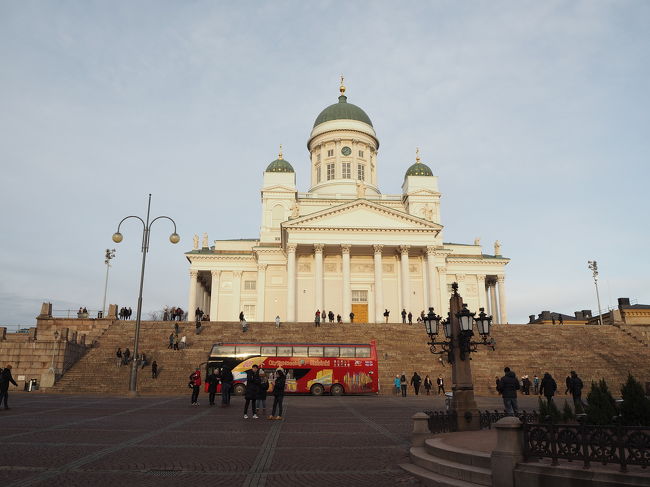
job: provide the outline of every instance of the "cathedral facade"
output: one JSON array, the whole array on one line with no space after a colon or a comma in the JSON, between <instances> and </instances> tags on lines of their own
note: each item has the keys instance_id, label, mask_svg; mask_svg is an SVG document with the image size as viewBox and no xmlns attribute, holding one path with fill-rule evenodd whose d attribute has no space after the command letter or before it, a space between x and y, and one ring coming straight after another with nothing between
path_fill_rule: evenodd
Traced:
<instances>
[{"instance_id":1,"label":"cathedral facade","mask_svg":"<svg viewBox=\"0 0 650 487\"><path fill-rule=\"evenodd\" d=\"M316 310L338 313L348 323L353 312L355 322L385 322L385 310L390 312L389 322L401 321L401 310L413 313L413 320L432 305L438 314L446 316L452 282L458 282L460 293L473 312L483 306L497 323L506 323L505 267L510 260L501 255L500 244L496 241L493 254L484 254L478 238L473 244L444 243L440 214L440 196L437 177L419 158L406 170L401 194L382 194L377 184L379 140L369 117L361 108L348 102L343 84L338 102L325 108L316 119L307 144L310 156L310 189L306 192L298 191L294 169L281 153L263 173L261 227L259 239L215 240L211 247L205 235L201 246L196 235L193 250L185 254L190 263L189 319L193 320L197 306L214 321L236 321L241 311L249 321L273 321L277 315L283 321L313 321Z\"/></svg>"}]
</instances>

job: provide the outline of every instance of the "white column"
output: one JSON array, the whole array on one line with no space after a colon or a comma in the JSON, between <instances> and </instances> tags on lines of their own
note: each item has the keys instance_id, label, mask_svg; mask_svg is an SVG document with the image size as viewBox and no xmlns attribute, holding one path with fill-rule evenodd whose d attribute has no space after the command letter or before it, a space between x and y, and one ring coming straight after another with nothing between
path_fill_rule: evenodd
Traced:
<instances>
[{"instance_id":1,"label":"white column","mask_svg":"<svg viewBox=\"0 0 650 487\"><path fill-rule=\"evenodd\" d=\"M437 280L435 262L435 246L427 246L426 251L426 274L428 278L429 288L428 302L425 307L425 313L428 313L428 307L437 307L438 300L436 298L437 294ZM437 310L439 314L441 310Z\"/></svg>"},{"instance_id":2,"label":"white column","mask_svg":"<svg viewBox=\"0 0 650 487\"><path fill-rule=\"evenodd\" d=\"M324 244L314 244L315 270L315 305L317 309L323 311L324 302L323 287L323 281L324 277L323 268L323 254Z\"/></svg>"},{"instance_id":3,"label":"white column","mask_svg":"<svg viewBox=\"0 0 650 487\"><path fill-rule=\"evenodd\" d=\"M505 324L507 321L506 305L505 288L505 276L501 275L497 277L498 293L500 322Z\"/></svg>"},{"instance_id":4,"label":"white column","mask_svg":"<svg viewBox=\"0 0 650 487\"><path fill-rule=\"evenodd\" d=\"M220 285L220 275L221 271L217 270L211 270L211 285L210 308L210 321L217 321L218 317L218 304Z\"/></svg>"},{"instance_id":5,"label":"white column","mask_svg":"<svg viewBox=\"0 0 650 487\"><path fill-rule=\"evenodd\" d=\"M410 246L406 245L403 245L399 247L401 255L402 293L402 305L403 309L405 309L407 313L410 311L410 282L409 259L409 250ZM402 309L398 311L401 313ZM401 322L401 315L400 320Z\"/></svg>"},{"instance_id":6,"label":"white column","mask_svg":"<svg viewBox=\"0 0 650 487\"><path fill-rule=\"evenodd\" d=\"M209 313L209 295L207 289L206 290L204 286L203 288L202 293L202 300L201 309L205 314Z\"/></svg>"},{"instance_id":7,"label":"white column","mask_svg":"<svg viewBox=\"0 0 650 487\"><path fill-rule=\"evenodd\" d=\"M439 291L438 295L439 299L438 314L445 318L447 317L449 297L449 293L447 291L447 277L446 272L447 270L445 266L438 266L437 268L439 284Z\"/></svg>"},{"instance_id":8,"label":"white column","mask_svg":"<svg viewBox=\"0 0 650 487\"><path fill-rule=\"evenodd\" d=\"M478 307L481 308L481 307L487 310L488 307L487 304L485 292L485 284L486 276L480 274L475 277L477 277Z\"/></svg>"},{"instance_id":9,"label":"white column","mask_svg":"<svg viewBox=\"0 0 650 487\"><path fill-rule=\"evenodd\" d=\"M232 290L233 294L232 305L234 309L231 314L231 320L233 321L238 320L239 314L243 310L241 306L241 281L242 271L233 271L233 285ZM245 316L246 320L250 320L252 318Z\"/></svg>"},{"instance_id":10,"label":"white column","mask_svg":"<svg viewBox=\"0 0 650 487\"><path fill-rule=\"evenodd\" d=\"M490 303L490 311L495 323L501 323L497 306L497 299L495 289L495 285L494 281L489 283Z\"/></svg>"},{"instance_id":11,"label":"white column","mask_svg":"<svg viewBox=\"0 0 650 487\"><path fill-rule=\"evenodd\" d=\"M198 270L190 270L190 287L189 291L188 314L188 321L192 322L195 321L195 313L197 297L198 284L197 280L198 274Z\"/></svg>"},{"instance_id":12,"label":"white column","mask_svg":"<svg viewBox=\"0 0 650 487\"><path fill-rule=\"evenodd\" d=\"M342 259L342 272L343 282L342 291L343 313L342 319L346 323L350 322L349 314L351 313L351 270L350 259L351 245L347 244L341 245Z\"/></svg>"},{"instance_id":13,"label":"white column","mask_svg":"<svg viewBox=\"0 0 650 487\"><path fill-rule=\"evenodd\" d=\"M257 302L256 309L257 315L256 319L261 322L264 321L265 301L265 275L267 264L258 264L258 274L256 286L257 292Z\"/></svg>"},{"instance_id":14,"label":"white column","mask_svg":"<svg viewBox=\"0 0 650 487\"><path fill-rule=\"evenodd\" d=\"M286 322L296 322L296 252L297 244L287 244L286 248L287 254L287 309Z\"/></svg>"},{"instance_id":15,"label":"white column","mask_svg":"<svg viewBox=\"0 0 650 487\"><path fill-rule=\"evenodd\" d=\"M382 256L383 245L379 244L373 245L374 251L374 263L375 295L375 323L383 323L384 321L383 313L385 308L383 302L383 279Z\"/></svg>"}]
</instances>

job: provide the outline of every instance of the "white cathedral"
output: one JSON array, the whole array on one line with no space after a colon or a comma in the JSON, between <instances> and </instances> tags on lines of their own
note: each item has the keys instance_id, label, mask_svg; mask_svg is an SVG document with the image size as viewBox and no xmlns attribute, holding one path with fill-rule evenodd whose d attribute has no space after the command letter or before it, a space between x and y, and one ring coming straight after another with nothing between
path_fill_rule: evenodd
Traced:
<instances>
[{"instance_id":1,"label":"white cathedral","mask_svg":"<svg viewBox=\"0 0 650 487\"><path fill-rule=\"evenodd\" d=\"M317 310L339 314L348 323L353 312L355 322L385 322L385 309L390 312L389 322L401 321L401 310L413 313L413 320L432 305L439 315L446 316L452 282L459 282L459 292L472 311L484 307L497 323L507 323L504 281L508 259L501 255L500 244L496 241L493 255L484 254L478 239L472 244L444 243L440 214L440 196L437 178L418 156L415 163L406 170L401 194L382 194L377 184L377 156L379 141L370 118L361 108L348 102L342 83L338 102L327 107L317 116L307 144L310 155L311 183L308 192L298 192L294 168L281 154L265 169L261 191L262 211L260 235L258 239L216 240L211 248L205 233L201 247L195 235L193 250L185 254L190 263L189 319L193 320L197 306L214 321L236 321L241 311L249 321L273 321L277 315L283 321L313 321Z\"/></svg>"}]
</instances>

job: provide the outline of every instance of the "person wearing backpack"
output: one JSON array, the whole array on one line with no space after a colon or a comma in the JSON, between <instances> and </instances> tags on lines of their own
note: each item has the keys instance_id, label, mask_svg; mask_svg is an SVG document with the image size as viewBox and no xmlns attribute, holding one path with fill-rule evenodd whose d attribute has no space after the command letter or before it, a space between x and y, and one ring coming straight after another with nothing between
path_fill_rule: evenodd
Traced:
<instances>
[{"instance_id":1,"label":"person wearing backpack","mask_svg":"<svg viewBox=\"0 0 650 487\"><path fill-rule=\"evenodd\" d=\"M278 369L276 370L274 386L272 392L274 399L271 415L266 419L282 420L283 410L283 405L284 393L286 382L286 375L282 369ZM278 415L275 417L276 411L277 406Z\"/></svg>"},{"instance_id":2,"label":"person wearing backpack","mask_svg":"<svg viewBox=\"0 0 650 487\"><path fill-rule=\"evenodd\" d=\"M196 368L195 372L190 375L189 380L190 380L189 385L192 389L191 403L194 407L199 405L198 401L198 397L200 389L201 383L201 376L200 369Z\"/></svg>"},{"instance_id":3,"label":"person wearing backpack","mask_svg":"<svg viewBox=\"0 0 650 487\"><path fill-rule=\"evenodd\" d=\"M539 395L544 395L546 398L549 405L553 400L554 393L557 389L557 383L552 377L550 373L546 372L542 378L540 387L539 391Z\"/></svg>"},{"instance_id":4,"label":"person wearing backpack","mask_svg":"<svg viewBox=\"0 0 650 487\"><path fill-rule=\"evenodd\" d=\"M261 411L262 416L266 416L266 401L267 393L269 386L269 382L264 370L260 368L258 374L259 374L260 382L258 389L256 398L257 404L257 409Z\"/></svg>"}]
</instances>

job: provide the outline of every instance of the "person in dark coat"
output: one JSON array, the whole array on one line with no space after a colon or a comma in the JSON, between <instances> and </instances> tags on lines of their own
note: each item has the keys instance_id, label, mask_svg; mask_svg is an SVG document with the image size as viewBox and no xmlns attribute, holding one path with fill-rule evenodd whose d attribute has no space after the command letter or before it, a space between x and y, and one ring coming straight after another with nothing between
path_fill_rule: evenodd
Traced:
<instances>
[{"instance_id":1,"label":"person in dark coat","mask_svg":"<svg viewBox=\"0 0 650 487\"><path fill-rule=\"evenodd\" d=\"M222 407L228 407L230 404L230 398L232 386L233 379L233 375L231 369L227 368L222 368L220 374L221 387L222 403Z\"/></svg>"},{"instance_id":2,"label":"person in dark coat","mask_svg":"<svg viewBox=\"0 0 650 487\"><path fill-rule=\"evenodd\" d=\"M566 386L565 395L568 395L570 391L571 385L571 377L570 375L566 377L565 382Z\"/></svg>"},{"instance_id":3,"label":"person in dark coat","mask_svg":"<svg viewBox=\"0 0 650 487\"><path fill-rule=\"evenodd\" d=\"M522 380L522 390L523 394L528 395L530 394L530 390L531 382L527 375L525 375Z\"/></svg>"},{"instance_id":4,"label":"person in dark coat","mask_svg":"<svg viewBox=\"0 0 650 487\"><path fill-rule=\"evenodd\" d=\"M429 376L427 375L426 375L424 380L424 384L423 384L426 391L426 395L430 395L430 393L432 386L432 382Z\"/></svg>"},{"instance_id":5,"label":"person in dark coat","mask_svg":"<svg viewBox=\"0 0 650 487\"><path fill-rule=\"evenodd\" d=\"M158 365L156 361L155 360L152 362L151 369L152 375L152 379L157 379L158 371Z\"/></svg>"},{"instance_id":6,"label":"person in dark coat","mask_svg":"<svg viewBox=\"0 0 650 487\"><path fill-rule=\"evenodd\" d=\"M260 385L259 368L257 365L253 365L251 370L247 370L247 379L245 393L245 398L244 419L248 419L248 411L249 405L252 405L253 419L258 419L256 406L256 402L258 391Z\"/></svg>"},{"instance_id":7,"label":"person in dark coat","mask_svg":"<svg viewBox=\"0 0 650 487\"><path fill-rule=\"evenodd\" d=\"M546 398L548 403L551 403L554 395L557 388L557 383L552 377L550 373L546 372L542 378L539 390L539 395L544 395Z\"/></svg>"},{"instance_id":8,"label":"person in dark coat","mask_svg":"<svg viewBox=\"0 0 650 487\"><path fill-rule=\"evenodd\" d=\"M131 355L129 348L126 348L126 349L123 354L123 362L126 366L129 363Z\"/></svg>"},{"instance_id":9,"label":"person in dark coat","mask_svg":"<svg viewBox=\"0 0 650 487\"><path fill-rule=\"evenodd\" d=\"M278 369L275 376L275 380L272 392L274 399L272 410L272 414L267 418L269 419L282 420L284 392L286 383L286 377L284 372L282 369ZM278 414L276 417L276 408L277 407Z\"/></svg>"},{"instance_id":10,"label":"person in dark coat","mask_svg":"<svg viewBox=\"0 0 650 487\"><path fill-rule=\"evenodd\" d=\"M116 352L117 365L119 368L122 364L122 352L121 347L118 347L117 351Z\"/></svg>"},{"instance_id":11,"label":"person in dark coat","mask_svg":"<svg viewBox=\"0 0 650 487\"><path fill-rule=\"evenodd\" d=\"M408 381L405 375L405 373L403 373L400 378L400 386L402 394L402 397L406 397L407 393Z\"/></svg>"},{"instance_id":12,"label":"person in dark coat","mask_svg":"<svg viewBox=\"0 0 650 487\"><path fill-rule=\"evenodd\" d=\"M264 370L260 369L258 372L260 379L260 384L258 388L256 399L256 406L259 411L261 408L261 413L263 416L266 415L266 401L267 393L269 386L269 381Z\"/></svg>"},{"instance_id":13,"label":"person in dark coat","mask_svg":"<svg viewBox=\"0 0 650 487\"><path fill-rule=\"evenodd\" d=\"M217 373L217 369L214 369L206 378L206 383L208 384L209 402L209 406L214 406L215 402L215 396L217 391L218 381Z\"/></svg>"},{"instance_id":14,"label":"person in dark coat","mask_svg":"<svg viewBox=\"0 0 650 487\"><path fill-rule=\"evenodd\" d=\"M198 401L198 397L200 389L201 383L201 376L200 369L196 368L195 372L190 375L190 384L192 389L191 404L195 406L199 405Z\"/></svg>"},{"instance_id":15,"label":"person in dark coat","mask_svg":"<svg viewBox=\"0 0 650 487\"><path fill-rule=\"evenodd\" d=\"M421 382L421 378L417 373L415 371L409 383L413 386L415 393L416 396L419 395L419 390Z\"/></svg>"},{"instance_id":16,"label":"person in dark coat","mask_svg":"<svg viewBox=\"0 0 650 487\"><path fill-rule=\"evenodd\" d=\"M445 394L444 380L442 376L440 375L437 379L436 384L437 382L438 390L438 394Z\"/></svg>"},{"instance_id":17,"label":"person in dark coat","mask_svg":"<svg viewBox=\"0 0 650 487\"><path fill-rule=\"evenodd\" d=\"M403 309L401 313L402 319L402 323L405 324L406 322L407 313L405 309Z\"/></svg>"},{"instance_id":18,"label":"person in dark coat","mask_svg":"<svg viewBox=\"0 0 650 487\"><path fill-rule=\"evenodd\" d=\"M408 319L408 323L410 324L414 323L412 321L413 316L411 312L409 310L408 316L407 314Z\"/></svg>"},{"instance_id":19,"label":"person in dark coat","mask_svg":"<svg viewBox=\"0 0 650 487\"><path fill-rule=\"evenodd\" d=\"M518 411L517 398L517 391L521 388L515 374L506 366L504 370L505 375L499 380L498 389L502 396L506 413L509 416L517 415Z\"/></svg>"},{"instance_id":20,"label":"person in dark coat","mask_svg":"<svg viewBox=\"0 0 650 487\"><path fill-rule=\"evenodd\" d=\"M0 375L0 406L4 401L4 409L6 410L10 409L8 406L8 389L10 383L17 387L17 384L14 380L11 373L12 365L8 363L5 368L1 370Z\"/></svg>"},{"instance_id":21,"label":"person in dark coat","mask_svg":"<svg viewBox=\"0 0 650 487\"><path fill-rule=\"evenodd\" d=\"M570 389L569 389L573 397L574 405L576 410L580 407L584 407L581 397L583 387L583 383L581 379L580 379L575 371L571 371Z\"/></svg>"}]
</instances>

